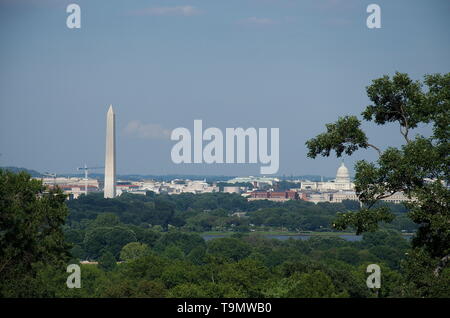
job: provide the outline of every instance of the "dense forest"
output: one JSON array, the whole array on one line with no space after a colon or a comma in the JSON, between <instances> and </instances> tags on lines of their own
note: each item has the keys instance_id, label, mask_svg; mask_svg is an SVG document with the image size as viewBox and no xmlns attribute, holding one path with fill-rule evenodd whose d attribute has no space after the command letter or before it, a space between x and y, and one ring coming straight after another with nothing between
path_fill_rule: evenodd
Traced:
<instances>
[{"instance_id":1,"label":"dense forest","mask_svg":"<svg viewBox=\"0 0 450 318\"><path fill-rule=\"evenodd\" d=\"M291 231L331 231L330 222L338 213L356 208L355 203L350 201L339 204L313 204L301 201L274 202L266 201L250 201L238 195L221 193L209 194L156 195L150 192L145 195L126 194L114 199L103 199L101 194L91 194L69 202L60 191L47 188L24 172L17 174L0 170L1 218L0 296L5 297L298 297L449 297L450 276L447 267L438 278L432 274L432 264L426 266L409 263L405 256L411 251L411 241L405 238L398 229L413 230L413 225L404 221L382 226L378 231L364 234L361 241L347 241L338 237L313 236L306 240L293 239L281 240L266 238L260 230L285 228ZM369 289L366 285L368 264L378 264L381 268L381 289ZM81 268L81 288L68 289L66 285L68 274L65 270L69 264L79 264ZM230 236L206 240L201 236L204 230L226 231ZM408 213L403 206L390 206L399 219L405 218ZM412 281L408 274L415 265L415 277ZM234 212L247 212L245 217L234 216Z\"/></svg>"},{"instance_id":2,"label":"dense forest","mask_svg":"<svg viewBox=\"0 0 450 318\"><path fill-rule=\"evenodd\" d=\"M409 243L393 230L364 235L364 239L359 242L350 242L337 238L324 238L314 237L305 241L292 239L285 241L264 238L259 235L237 234L233 237L212 239L206 242L197 234L174 231L159 233L136 228L136 232L119 224L104 224L100 231L105 234L106 241L88 235L85 243L91 256L99 256L99 265L82 265L82 289L69 289L64 286L67 276L64 271L54 267L42 268L38 277L43 285L42 296L53 297L323 297L392 297L414 296L418 293L413 289L408 289L408 283L400 272L402 259L409 247ZM373 263L380 264L382 272L382 287L377 293L366 287L366 266ZM445 280L440 285L429 291L431 296L439 296ZM117 264L116 259L122 260Z\"/></svg>"},{"instance_id":3,"label":"dense forest","mask_svg":"<svg viewBox=\"0 0 450 318\"><path fill-rule=\"evenodd\" d=\"M247 232L251 230L278 230L283 229L294 232L309 231L332 231L332 222L337 213L356 210L360 207L356 201L345 201L341 204L337 203L321 203L315 204L300 200L295 201L277 202L265 200L249 201L245 198L237 194L217 193L193 194L187 193L176 195L157 195L149 191L146 196L142 195L125 194L113 200L104 200L101 193L94 193L68 202L70 213L67 224L73 229L85 229L99 214L112 213L118 217L119 221L125 224L137 225L146 228L154 228L166 230L170 228L176 228L182 231L198 232L215 231L226 231ZM406 232L413 232L418 228L407 216L407 209L401 204L384 204L397 215L393 223L383 225L384 227ZM237 212L246 212L244 217L237 216Z\"/></svg>"},{"instance_id":4,"label":"dense forest","mask_svg":"<svg viewBox=\"0 0 450 318\"><path fill-rule=\"evenodd\" d=\"M300 201L273 202L268 200L250 201L236 194L218 193L201 194L159 195L149 192L146 196L140 195L126 194L114 199L103 199L100 194L91 194L68 202L70 212L65 230L67 240L74 245L73 254L80 259L88 259L95 260L102 255L102 251L109 250L118 260L120 249L126 244L132 242L144 243L151 247L162 233L187 232L221 231L241 233L248 233L251 228L256 234L260 230L284 229L292 231L331 231L331 223L338 213L355 207L356 202L348 201L342 204L320 203L316 205L311 203ZM390 224L388 228L396 227L403 230L413 231L415 225L405 217L405 209L399 205L391 205L392 209L396 207L399 219L394 225ZM245 211L247 216L237 217L234 213L240 211Z\"/></svg>"}]
</instances>

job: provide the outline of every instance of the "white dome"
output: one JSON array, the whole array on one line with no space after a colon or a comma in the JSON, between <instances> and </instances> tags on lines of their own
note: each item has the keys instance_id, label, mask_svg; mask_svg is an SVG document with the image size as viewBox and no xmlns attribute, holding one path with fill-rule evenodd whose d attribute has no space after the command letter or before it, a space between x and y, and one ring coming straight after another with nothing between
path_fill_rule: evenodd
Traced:
<instances>
[{"instance_id":1,"label":"white dome","mask_svg":"<svg viewBox=\"0 0 450 318\"><path fill-rule=\"evenodd\" d=\"M342 162L340 167L338 168L335 181L337 183L350 183L350 179L349 172L347 168L344 164L343 162Z\"/></svg>"}]
</instances>

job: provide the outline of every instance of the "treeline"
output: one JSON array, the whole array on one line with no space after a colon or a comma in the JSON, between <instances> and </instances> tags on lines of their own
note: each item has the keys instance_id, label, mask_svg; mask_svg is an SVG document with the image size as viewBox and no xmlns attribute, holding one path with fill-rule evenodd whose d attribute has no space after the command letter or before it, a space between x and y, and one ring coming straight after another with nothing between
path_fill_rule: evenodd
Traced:
<instances>
[{"instance_id":1,"label":"treeline","mask_svg":"<svg viewBox=\"0 0 450 318\"><path fill-rule=\"evenodd\" d=\"M192 194L188 193L176 195L157 195L149 191L146 195L124 194L118 198L105 200L100 193L90 194L68 202L70 213L68 221L71 228L84 228L100 214L111 213L117 216L120 222L140 226L146 228L155 226L160 227L165 231L172 227L185 231L203 232L208 231L224 231L247 232L251 230L270 230L285 229L291 231L333 231L331 224L337 213L358 209L358 203L354 201L345 201L341 203L323 203L315 204L300 200L296 201L276 202L265 200L249 201L245 198L237 194L219 193ZM403 205L395 204L390 204L389 208L397 215L396 221L384 227L402 231L413 232L417 227L407 216L407 212ZM245 212L245 216L238 215L234 212Z\"/></svg>"},{"instance_id":2,"label":"treeline","mask_svg":"<svg viewBox=\"0 0 450 318\"><path fill-rule=\"evenodd\" d=\"M98 265L81 265L82 289L68 289L65 285L67 274L55 267L41 267L36 283L41 279L47 288L40 291L47 297L251 297L401 297L417 295L418 291L410 287L402 274L402 260L410 245L397 231L380 231L376 233L365 234L362 241L352 242L337 238L324 238L314 237L305 241L292 239L284 241L264 238L256 234L236 234L232 237L213 239L205 242L198 234L168 231L164 233L148 232L144 235L135 233L135 240L118 249L114 243L105 245ZM382 288L376 293L366 287L367 264L380 264L382 272ZM430 296L438 297L444 292L449 280L441 280L427 290Z\"/></svg>"},{"instance_id":3,"label":"treeline","mask_svg":"<svg viewBox=\"0 0 450 318\"><path fill-rule=\"evenodd\" d=\"M219 193L194 195L184 194L171 196L149 193L145 196L127 194L115 199L103 199L99 194L93 194L68 203L70 210L68 221L64 228L66 241L71 244L72 263L82 260L98 261L98 265L92 264L82 264L83 289L69 291L64 284L67 275L56 267L43 267L37 276L46 280L48 297L376 297L412 297L421 295L421 291L411 287L403 273L405 265L404 258L410 248L409 242L403 238L399 231L387 229L373 233L366 233L360 242L349 242L337 237L331 238L312 237L305 241L292 239L284 241L265 238L256 232L249 233L243 230L253 224L257 226L285 226L291 230L306 229L316 230L326 228L338 211L357 209L356 202L348 201L338 204L313 204L301 201L274 202L268 201L248 201L239 195ZM376 294L366 287L367 264L377 264L381 266L383 275L383 288ZM230 237L205 240L193 230L218 229L232 229L235 233ZM427 283L426 292L435 297L445 294L445 280L436 280L430 275L424 277ZM400 218L407 213L401 205L393 205L393 209ZM247 218L232 216L238 211L248 212Z\"/></svg>"},{"instance_id":4,"label":"treeline","mask_svg":"<svg viewBox=\"0 0 450 318\"><path fill-rule=\"evenodd\" d=\"M313 212L319 215L331 215L342 208L350 208L353 203L313 205L306 202L291 202L279 203L264 201L249 202L238 195L225 194L158 196L150 193L146 196L125 195L115 199L104 199L98 195L90 195L68 203L60 190L47 188L24 172L17 174L0 169L0 297L448 297L450 282L449 268L443 268L440 277L434 274L436 263L425 258L419 263L406 257L411 251L410 243L396 230L386 230L365 234L361 242L351 242L338 238L313 237L305 241L292 239L284 241L264 238L257 233L235 232L232 237L204 240L201 235L187 231L189 224L197 224L190 219L204 215L238 221L247 219L229 215L237 211L246 211L253 222L267 223L272 214L290 223L289 214L296 210L301 217ZM98 261L90 264L81 264L81 288L67 289L67 266L87 259ZM367 264L379 264L382 271L382 287L375 293L366 286ZM399 214L406 213L397 206Z\"/></svg>"}]
</instances>

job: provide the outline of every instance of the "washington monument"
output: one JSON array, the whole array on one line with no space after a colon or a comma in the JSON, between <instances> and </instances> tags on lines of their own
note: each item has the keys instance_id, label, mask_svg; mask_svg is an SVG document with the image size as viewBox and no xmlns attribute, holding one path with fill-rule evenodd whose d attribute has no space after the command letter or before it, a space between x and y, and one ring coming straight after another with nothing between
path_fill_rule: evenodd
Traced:
<instances>
[{"instance_id":1,"label":"washington monument","mask_svg":"<svg viewBox=\"0 0 450 318\"><path fill-rule=\"evenodd\" d=\"M114 198L116 195L116 160L115 137L115 115L111 104L107 112L106 133L106 146L105 157L104 190L104 198Z\"/></svg>"}]
</instances>

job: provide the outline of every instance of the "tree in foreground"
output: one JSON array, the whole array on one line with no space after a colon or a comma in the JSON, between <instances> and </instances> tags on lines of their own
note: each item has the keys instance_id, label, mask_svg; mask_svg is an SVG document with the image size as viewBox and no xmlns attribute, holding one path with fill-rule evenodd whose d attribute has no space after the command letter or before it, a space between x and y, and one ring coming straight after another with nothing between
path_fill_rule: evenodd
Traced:
<instances>
[{"instance_id":1,"label":"tree in foreground","mask_svg":"<svg viewBox=\"0 0 450 318\"><path fill-rule=\"evenodd\" d=\"M105 251L101 256L99 259L98 264L99 267L105 271L110 271L116 268L117 264L116 258L114 256L110 251Z\"/></svg>"},{"instance_id":2,"label":"tree in foreground","mask_svg":"<svg viewBox=\"0 0 450 318\"><path fill-rule=\"evenodd\" d=\"M57 266L62 267L69 258L69 247L65 242L62 227L65 221L68 211L64 203L66 197L59 189L49 189L42 185L41 181L32 179L27 173L21 172L17 174L0 169L0 297L30 297L39 296L33 287L36 282L37 269L43 266Z\"/></svg>"},{"instance_id":3,"label":"tree in foreground","mask_svg":"<svg viewBox=\"0 0 450 318\"><path fill-rule=\"evenodd\" d=\"M393 195L398 192L402 192L411 200L406 204L409 209L409 218L420 226L412 242L412 251L406 259L405 268L407 279L412 284L406 293L413 296L450 296L446 267L450 257L449 169L450 109L450 73L445 74L425 75L423 83L411 80L407 74L397 72L392 78L385 76L375 80L367 88L367 94L372 103L362 112L363 120L372 121L381 126L391 123L398 123L404 143L401 147L382 149L370 143L367 136L361 128L361 121L355 116L340 117L335 123L327 124L325 132L306 142L309 157L314 158L318 155L327 157L334 151L338 158L343 154L351 155L357 150L371 148L379 154L376 162L358 161L355 166L355 188L362 205L359 211L340 213L333 225L336 229L354 228L357 234L377 230L379 222L391 222L395 217L387 208L376 204L379 200ZM423 123L433 129L430 136L412 135L412 130Z\"/></svg>"},{"instance_id":4,"label":"tree in foreground","mask_svg":"<svg viewBox=\"0 0 450 318\"><path fill-rule=\"evenodd\" d=\"M150 252L150 250L147 244L145 244L137 242L132 242L127 244L122 248L122 249L120 253L120 258L125 261L133 260L134 259L145 256L146 255Z\"/></svg>"}]
</instances>

